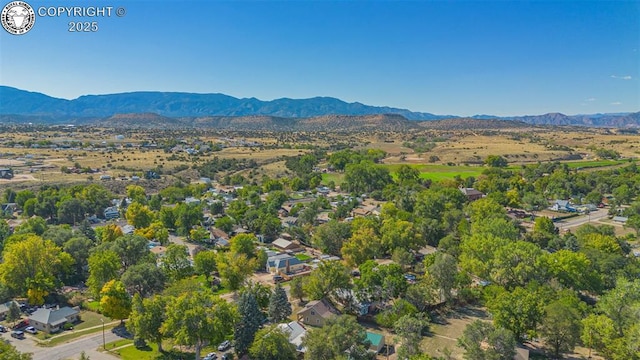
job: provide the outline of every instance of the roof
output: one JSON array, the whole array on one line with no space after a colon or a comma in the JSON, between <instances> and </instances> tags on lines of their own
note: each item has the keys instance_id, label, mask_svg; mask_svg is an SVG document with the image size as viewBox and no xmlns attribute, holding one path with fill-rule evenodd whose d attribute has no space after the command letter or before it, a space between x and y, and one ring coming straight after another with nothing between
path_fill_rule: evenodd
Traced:
<instances>
[{"instance_id":1,"label":"roof","mask_svg":"<svg viewBox=\"0 0 640 360\"><path fill-rule=\"evenodd\" d=\"M300 260L295 257L286 254L282 254L268 259L268 267L274 267L277 269L283 269L287 267L287 265L291 267L295 265L304 264Z\"/></svg>"},{"instance_id":2,"label":"roof","mask_svg":"<svg viewBox=\"0 0 640 360\"><path fill-rule=\"evenodd\" d=\"M40 308L33 313L28 319L41 323L45 324L54 325L52 326L63 324L67 322L67 317L78 314L78 310L73 309L69 307L63 307L59 309L50 309Z\"/></svg>"},{"instance_id":3,"label":"roof","mask_svg":"<svg viewBox=\"0 0 640 360\"><path fill-rule=\"evenodd\" d=\"M296 346L296 350L303 352L306 350L302 346L302 341L306 333L306 329L303 325L296 321L294 321L287 324L279 324L278 327L288 334L289 338L288 338L290 343Z\"/></svg>"},{"instance_id":4,"label":"roof","mask_svg":"<svg viewBox=\"0 0 640 360\"><path fill-rule=\"evenodd\" d=\"M309 302L303 309L298 312L300 313L304 313L308 311L313 309L320 317L327 318L332 317L339 314L339 313L332 304L331 304L325 299L317 300Z\"/></svg>"},{"instance_id":5,"label":"roof","mask_svg":"<svg viewBox=\"0 0 640 360\"><path fill-rule=\"evenodd\" d=\"M614 218L613 216L613 221L618 222L627 222L628 218L627 217L619 216L615 216Z\"/></svg>"},{"instance_id":6,"label":"roof","mask_svg":"<svg viewBox=\"0 0 640 360\"><path fill-rule=\"evenodd\" d=\"M460 191L467 196L481 195L485 195L483 193L473 188L460 188Z\"/></svg>"},{"instance_id":7,"label":"roof","mask_svg":"<svg viewBox=\"0 0 640 360\"><path fill-rule=\"evenodd\" d=\"M216 228L211 228L211 234L217 238L229 239L229 235L227 233L220 229Z\"/></svg>"},{"instance_id":8,"label":"roof","mask_svg":"<svg viewBox=\"0 0 640 360\"><path fill-rule=\"evenodd\" d=\"M373 346L377 347L382 343L384 343L384 339L383 335L375 333L370 332L366 332L366 338Z\"/></svg>"},{"instance_id":9,"label":"roof","mask_svg":"<svg viewBox=\"0 0 640 360\"><path fill-rule=\"evenodd\" d=\"M287 248L292 245L296 245L289 241L282 238L278 238L272 242L272 245L283 249Z\"/></svg>"},{"instance_id":10,"label":"roof","mask_svg":"<svg viewBox=\"0 0 640 360\"><path fill-rule=\"evenodd\" d=\"M4 313L9 311L9 309L11 302L14 302L19 308L20 304L12 300L5 303L0 304L0 314Z\"/></svg>"}]
</instances>

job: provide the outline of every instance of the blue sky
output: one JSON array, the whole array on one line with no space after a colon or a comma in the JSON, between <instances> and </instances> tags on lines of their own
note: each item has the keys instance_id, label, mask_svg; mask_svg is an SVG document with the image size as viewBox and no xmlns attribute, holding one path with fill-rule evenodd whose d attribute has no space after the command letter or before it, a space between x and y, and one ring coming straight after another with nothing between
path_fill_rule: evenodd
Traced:
<instances>
[{"instance_id":1,"label":"blue sky","mask_svg":"<svg viewBox=\"0 0 640 360\"><path fill-rule=\"evenodd\" d=\"M125 17L96 18L38 17L34 27L27 35L13 36L0 29L0 84L70 99L85 94L100 94L145 90L218 93L269 100L282 97L297 98L332 96L350 102L390 106L440 114L471 115L475 114L518 115L558 112L576 114L640 111L640 1L565 1L559 2L489 1L279 1L222 2L214 1L91 1L92 5L126 8ZM99 30L94 33L68 33L68 21L98 21ZM85 5L90 2L28 1L33 7Z\"/></svg>"}]
</instances>

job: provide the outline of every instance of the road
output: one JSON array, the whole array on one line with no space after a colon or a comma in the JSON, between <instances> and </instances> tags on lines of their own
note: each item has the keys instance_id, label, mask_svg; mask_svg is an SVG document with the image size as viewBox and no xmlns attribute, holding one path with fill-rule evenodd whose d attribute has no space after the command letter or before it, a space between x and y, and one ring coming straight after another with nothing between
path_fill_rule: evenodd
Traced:
<instances>
[{"instance_id":1,"label":"road","mask_svg":"<svg viewBox=\"0 0 640 360\"><path fill-rule=\"evenodd\" d=\"M33 353L33 360L55 360L78 359L82 350L89 356L91 360L115 360L119 359L118 357L95 350L103 345L103 338L101 332L78 339L71 342L62 344L52 347L44 347L38 346L34 340L29 336L22 340L15 339L10 337L9 332L2 334L2 338L9 340L10 344L16 347L19 352L26 353ZM105 332L105 343L113 342L122 338L110 331Z\"/></svg>"},{"instance_id":2,"label":"road","mask_svg":"<svg viewBox=\"0 0 640 360\"><path fill-rule=\"evenodd\" d=\"M560 230L564 230L577 227L585 224L591 222L597 222L601 219L608 217L608 211L605 209L599 209L592 212L588 215L583 215L565 220L559 221L555 223Z\"/></svg>"}]
</instances>

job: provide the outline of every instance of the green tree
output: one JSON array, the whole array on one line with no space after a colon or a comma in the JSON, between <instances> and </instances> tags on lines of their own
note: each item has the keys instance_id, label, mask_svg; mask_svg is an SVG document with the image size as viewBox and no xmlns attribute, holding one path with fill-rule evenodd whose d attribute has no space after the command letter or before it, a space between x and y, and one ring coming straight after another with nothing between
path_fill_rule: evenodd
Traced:
<instances>
[{"instance_id":1,"label":"green tree","mask_svg":"<svg viewBox=\"0 0 640 360\"><path fill-rule=\"evenodd\" d=\"M201 349L209 343L219 343L232 333L236 317L235 309L226 301L215 296L208 291L197 291L186 293L168 301L166 309L166 319L160 329L164 336L173 338L178 345L193 346L195 350L195 359L199 360Z\"/></svg>"},{"instance_id":2,"label":"green tree","mask_svg":"<svg viewBox=\"0 0 640 360\"><path fill-rule=\"evenodd\" d=\"M365 330L352 316L343 315L331 319L321 328L316 328L308 329L307 333L303 339L302 344L306 349L304 358L308 360L329 360L340 359L345 360L350 357L356 359L368 358L364 355L356 356L367 351L361 351L368 349L370 344L367 339ZM345 353L348 349L350 352L349 356Z\"/></svg>"},{"instance_id":3,"label":"green tree","mask_svg":"<svg viewBox=\"0 0 640 360\"><path fill-rule=\"evenodd\" d=\"M142 299L139 294L135 294L132 303L132 309L127 327L137 337L145 340L154 342L157 344L159 352L163 352L162 346L163 334L161 330L163 324L166 319L167 298L160 296L156 296L146 299Z\"/></svg>"},{"instance_id":4,"label":"green tree","mask_svg":"<svg viewBox=\"0 0 640 360\"><path fill-rule=\"evenodd\" d=\"M109 249L115 252L119 256L122 269L125 270L136 264L146 262L152 262L155 260L153 255L148 248L148 240L142 236L136 235L124 235L111 242L100 245L99 249Z\"/></svg>"},{"instance_id":5,"label":"green tree","mask_svg":"<svg viewBox=\"0 0 640 360\"><path fill-rule=\"evenodd\" d=\"M143 205L147 204L147 199L145 190L142 186L136 185L128 185L126 188L126 196L134 202L136 202Z\"/></svg>"},{"instance_id":6,"label":"green tree","mask_svg":"<svg viewBox=\"0 0 640 360\"><path fill-rule=\"evenodd\" d=\"M397 320L394 325L394 331L402 340L402 345L398 352L398 358L405 359L421 353L420 344L423 332L428 325L428 321L420 314L416 315L404 315Z\"/></svg>"},{"instance_id":7,"label":"green tree","mask_svg":"<svg viewBox=\"0 0 640 360\"><path fill-rule=\"evenodd\" d=\"M304 291L307 296L313 300L319 300L331 295L338 289L348 289L350 284L350 277L348 269L339 261L324 261L319 264L318 268L314 271L305 279L304 286Z\"/></svg>"},{"instance_id":8,"label":"green tree","mask_svg":"<svg viewBox=\"0 0 640 360\"><path fill-rule=\"evenodd\" d=\"M6 220L2 219L0 219L0 253L2 253L4 246L5 241L11 234L11 230Z\"/></svg>"},{"instance_id":9,"label":"green tree","mask_svg":"<svg viewBox=\"0 0 640 360\"><path fill-rule=\"evenodd\" d=\"M117 280L111 280L104 285L101 292L100 306L103 314L111 318L121 320L121 322L128 317L131 311L131 297L127 292L123 283Z\"/></svg>"},{"instance_id":10,"label":"green tree","mask_svg":"<svg viewBox=\"0 0 640 360\"><path fill-rule=\"evenodd\" d=\"M90 250L93 244L91 240L84 236L75 236L64 243L63 247L64 251L72 257L74 261L74 272L79 280L84 280L88 274L87 269Z\"/></svg>"},{"instance_id":11,"label":"green tree","mask_svg":"<svg viewBox=\"0 0 640 360\"><path fill-rule=\"evenodd\" d=\"M102 236L100 237L103 243L106 243L114 241L118 238L124 235L120 227L116 224L112 223L113 224L108 224L103 227L102 230Z\"/></svg>"},{"instance_id":12,"label":"green tree","mask_svg":"<svg viewBox=\"0 0 640 360\"><path fill-rule=\"evenodd\" d=\"M256 244L258 240L255 235L251 234L238 234L230 239L230 248L231 252L237 255L240 254L244 254L248 258L254 258L256 255Z\"/></svg>"},{"instance_id":13,"label":"green tree","mask_svg":"<svg viewBox=\"0 0 640 360\"><path fill-rule=\"evenodd\" d=\"M3 360L32 360L32 356L31 353L21 353L13 346L8 342L0 341L0 354Z\"/></svg>"},{"instance_id":14,"label":"green tree","mask_svg":"<svg viewBox=\"0 0 640 360\"><path fill-rule=\"evenodd\" d=\"M186 245L171 244L167 248L163 257L161 267L168 278L172 280L179 280L189 276L194 272L189 259L189 251Z\"/></svg>"},{"instance_id":15,"label":"green tree","mask_svg":"<svg viewBox=\"0 0 640 360\"><path fill-rule=\"evenodd\" d=\"M490 167L498 167L502 168L507 167L508 164L506 159L501 156L497 155L490 155L485 158L484 163Z\"/></svg>"},{"instance_id":16,"label":"green tree","mask_svg":"<svg viewBox=\"0 0 640 360\"><path fill-rule=\"evenodd\" d=\"M526 286L530 281L540 279L543 272L540 265L540 259L543 253L541 249L536 245L528 242L520 241L516 241L505 245L496 249L491 269L490 278L492 281L509 289L519 286Z\"/></svg>"},{"instance_id":17,"label":"green tree","mask_svg":"<svg viewBox=\"0 0 640 360\"><path fill-rule=\"evenodd\" d=\"M386 253L392 253L395 248L401 247L407 249L417 250L423 247L426 243L422 237L418 234L412 222L391 218L384 220L380 230L382 245Z\"/></svg>"},{"instance_id":18,"label":"green tree","mask_svg":"<svg viewBox=\"0 0 640 360\"><path fill-rule=\"evenodd\" d=\"M59 223L75 225L84 219L86 214L86 210L85 202L79 199L75 198L70 198L60 203L57 214Z\"/></svg>"},{"instance_id":19,"label":"green tree","mask_svg":"<svg viewBox=\"0 0 640 360\"><path fill-rule=\"evenodd\" d=\"M14 323L21 318L20 308L18 306L15 301L11 301L9 307L7 315L6 314L7 321Z\"/></svg>"},{"instance_id":20,"label":"green tree","mask_svg":"<svg viewBox=\"0 0 640 360\"><path fill-rule=\"evenodd\" d=\"M216 260L217 254L213 251L199 251L194 257L194 270L197 274L204 275L208 281L211 275L217 268L216 264Z\"/></svg>"},{"instance_id":21,"label":"green tree","mask_svg":"<svg viewBox=\"0 0 640 360\"><path fill-rule=\"evenodd\" d=\"M225 216L221 218L220 218L215 221L215 227L227 233L233 230L234 222L229 216Z\"/></svg>"},{"instance_id":22,"label":"green tree","mask_svg":"<svg viewBox=\"0 0 640 360\"><path fill-rule=\"evenodd\" d=\"M545 316L542 322L541 334L545 339L545 343L549 348L552 355L556 358L561 358L563 353L572 352L576 344L579 340L580 334L580 315L578 310L560 301L554 301L545 308Z\"/></svg>"},{"instance_id":23,"label":"green tree","mask_svg":"<svg viewBox=\"0 0 640 360\"><path fill-rule=\"evenodd\" d=\"M457 267L457 263L454 257L448 254L441 252L437 252L435 256L434 263L428 267L427 272L433 279L435 286L440 289L440 295L447 301L451 300L452 296L452 291L455 287L456 278L458 273Z\"/></svg>"},{"instance_id":24,"label":"green tree","mask_svg":"<svg viewBox=\"0 0 640 360\"><path fill-rule=\"evenodd\" d=\"M560 250L550 254L542 255L541 260L549 274L560 282L564 286L578 291L585 290L598 291L601 286L601 277L592 269L591 262L584 253L576 253L569 250Z\"/></svg>"},{"instance_id":25,"label":"green tree","mask_svg":"<svg viewBox=\"0 0 640 360\"><path fill-rule=\"evenodd\" d=\"M127 208L125 216L129 224L133 225L136 228L145 228L149 226L153 222L154 218L153 211L149 209L146 205L143 205L137 202L132 202Z\"/></svg>"},{"instance_id":26,"label":"green tree","mask_svg":"<svg viewBox=\"0 0 640 360\"><path fill-rule=\"evenodd\" d=\"M474 322L467 325L462 335L458 340L458 345L465 350L464 358L468 360L483 360L487 359L504 360L512 360L516 353L515 347L516 343L514 336L509 330L502 328L496 328L490 323L479 320L475 320Z\"/></svg>"},{"instance_id":27,"label":"green tree","mask_svg":"<svg viewBox=\"0 0 640 360\"><path fill-rule=\"evenodd\" d=\"M599 310L613 321L615 329L620 337L624 336L626 331L632 324L637 323L640 319L640 279L635 279L634 281L630 281L620 276L617 280L616 287L603 295L597 305L598 310Z\"/></svg>"},{"instance_id":28,"label":"green tree","mask_svg":"<svg viewBox=\"0 0 640 360\"><path fill-rule=\"evenodd\" d=\"M270 295L269 301L268 316L270 321L274 323L279 323L287 319L292 313L292 308L285 291L282 286L278 283L275 288L274 292Z\"/></svg>"},{"instance_id":29,"label":"green tree","mask_svg":"<svg viewBox=\"0 0 640 360\"><path fill-rule=\"evenodd\" d=\"M120 265L120 258L113 250L106 250L104 251L97 251L91 254L88 260L89 274L87 285L94 296L99 296L100 292L105 284L111 280L117 279L119 275Z\"/></svg>"},{"instance_id":30,"label":"green tree","mask_svg":"<svg viewBox=\"0 0 640 360\"><path fill-rule=\"evenodd\" d=\"M340 222L336 220L330 220L330 221L317 227L312 238L312 243L325 253L337 256L341 254L341 249L345 240L351 236L351 232L350 225L347 223Z\"/></svg>"},{"instance_id":31,"label":"green tree","mask_svg":"<svg viewBox=\"0 0 640 360\"><path fill-rule=\"evenodd\" d=\"M288 335L283 330L276 326L261 328L256 334L253 342L249 350L250 358L256 360L297 360L297 351L295 346L289 342Z\"/></svg>"},{"instance_id":32,"label":"green tree","mask_svg":"<svg viewBox=\"0 0 640 360\"><path fill-rule=\"evenodd\" d=\"M372 258L376 258L382 255L382 241L372 228L361 228L354 232L352 236L342 245L341 254L349 266L357 266ZM405 248L396 248L400 250Z\"/></svg>"},{"instance_id":33,"label":"green tree","mask_svg":"<svg viewBox=\"0 0 640 360\"><path fill-rule=\"evenodd\" d=\"M235 347L236 353L241 357L248 352L249 349L254 340L255 335L262 324L264 316L260 311L257 300L251 292L242 292L237 302L239 318L235 325L234 331Z\"/></svg>"},{"instance_id":34,"label":"green tree","mask_svg":"<svg viewBox=\"0 0 640 360\"><path fill-rule=\"evenodd\" d=\"M397 175L397 180L399 184L404 185L410 185L414 184L418 182L420 177L420 172L417 168L409 166L410 165L402 164L398 169L396 173Z\"/></svg>"},{"instance_id":35,"label":"green tree","mask_svg":"<svg viewBox=\"0 0 640 360\"><path fill-rule=\"evenodd\" d=\"M543 289L532 284L526 288L518 287L510 292L503 291L496 294L487 302L489 310L493 316L494 323L497 327L501 327L511 331L518 341L522 341L527 334L535 333L535 332L544 316L544 306L550 296Z\"/></svg>"},{"instance_id":36,"label":"green tree","mask_svg":"<svg viewBox=\"0 0 640 360\"><path fill-rule=\"evenodd\" d=\"M163 290L165 283L165 273L153 263L141 263L129 267L122 275L121 280L128 292L133 294L137 294L143 298L148 297Z\"/></svg>"},{"instance_id":37,"label":"green tree","mask_svg":"<svg viewBox=\"0 0 640 360\"><path fill-rule=\"evenodd\" d=\"M302 303L305 295L304 287L303 278L299 277L295 277L291 280L290 285L290 293L293 298L297 298L299 301L299 303Z\"/></svg>"},{"instance_id":38,"label":"green tree","mask_svg":"<svg viewBox=\"0 0 640 360\"><path fill-rule=\"evenodd\" d=\"M242 286L246 279L256 268L256 259L250 259L244 254L235 254L231 252L227 252L223 253L218 253L216 260L218 270L224 286L229 289L234 291L238 290Z\"/></svg>"}]
</instances>

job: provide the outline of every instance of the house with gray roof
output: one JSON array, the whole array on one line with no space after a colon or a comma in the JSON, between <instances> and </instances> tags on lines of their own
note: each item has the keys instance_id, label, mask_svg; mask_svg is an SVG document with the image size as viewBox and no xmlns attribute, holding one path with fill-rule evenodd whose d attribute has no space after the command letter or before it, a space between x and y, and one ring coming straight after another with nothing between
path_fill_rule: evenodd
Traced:
<instances>
[{"instance_id":1,"label":"house with gray roof","mask_svg":"<svg viewBox=\"0 0 640 360\"><path fill-rule=\"evenodd\" d=\"M298 272L304 270L304 263L295 257L291 256L287 254L280 254L275 256L268 258L266 267L266 271L274 274L283 273L288 274Z\"/></svg>"},{"instance_id":2,"label":"house with gray roof","mask_svg":"<svg viewBox=\"0 0 640 360\"><path fill-rule=\"evenodd\" d=\"M29 317L29 325L41 331L49 333L54 333L60 331L66 323L74 323L80 320L80 313L77 309L68 307L64 307L60 308L54 308L48 309L44 308L40 308L31 315Z\"/></svg>"},{"instance_id":3,"label":"house with gray roof","mask_svg":"<svg viewBox=\"0 0 640 360\"><path fill-rule=\"evenodd\" d=\"M282 331L288 335L288 339L290 343L294 345L299 353L304 353L307 349L302 345L302 341L307 331L305 327L300 323L296 321L291 321L293 322L279 324L278 326Z\"/></svg>"},{"instance_id":4,"label":"house with gray roof","mask_svg":"<svg viewBox=\"0 0 640 360\"><path fill-rule=\"evenodd\" d=\"M20 309L20 304L17 302L13 300L5 303L0 304L0 321L4 320L7 316L9 312L9 308L10 308L12 302L15 303Z\"/></svg>"}]
</instances>

